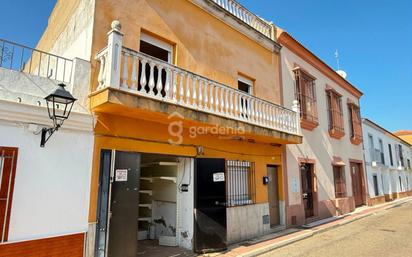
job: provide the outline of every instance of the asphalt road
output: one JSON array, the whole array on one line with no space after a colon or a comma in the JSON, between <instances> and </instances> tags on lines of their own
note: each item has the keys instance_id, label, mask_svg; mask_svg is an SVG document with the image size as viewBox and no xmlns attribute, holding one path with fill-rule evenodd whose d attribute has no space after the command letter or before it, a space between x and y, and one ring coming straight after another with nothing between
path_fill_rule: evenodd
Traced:
<instances>
[{"instance_id":1,"label":"asphalt road","mask_svg":"<svg viewBox=\"0 0 412 257\"><path fill-rule=\"evenodd\" d=\"M388 257L397 256L408 257L412 257L412 202L387 210L379 212L379 213L325 232L281 248L272 251L261 256L286 256L341 257L349 257L366 256L377 257L381 256Z\"/></svg>"}]
</instances>

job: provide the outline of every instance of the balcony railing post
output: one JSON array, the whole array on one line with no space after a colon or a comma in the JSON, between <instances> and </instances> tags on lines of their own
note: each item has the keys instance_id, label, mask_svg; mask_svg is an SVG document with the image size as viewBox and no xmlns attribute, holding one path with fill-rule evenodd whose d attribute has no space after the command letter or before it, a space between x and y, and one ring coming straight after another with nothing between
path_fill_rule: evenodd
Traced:
<instances>
[{"instance_id":1,"label":"balcony railing post","mask_svg":"<svg viewBox=\"0 0 412 257\"><path fill-rule=\"evenodd\" d=\"M300 110L299 101L297 100L293 100L292 110L294 111L296 116L295 115L296 131L297 134L301 134L300 119Z\"/></svg>"},{"instance_id":2,"label":"balcony railing post","mask_svg":"<svg viewBox=\"0 0 412 257\"><path fill-rule=\"evenodd\" d=\"M107 67L105 76L105 80L106 86L116 88L118 89L120 86L120 77L121 59L122 49L123 33L119 30L121 30L121 26L120 21L114 20L111 25L111 29L108 33L107 56L106 65Z\"/></svg>"}]
</instances>

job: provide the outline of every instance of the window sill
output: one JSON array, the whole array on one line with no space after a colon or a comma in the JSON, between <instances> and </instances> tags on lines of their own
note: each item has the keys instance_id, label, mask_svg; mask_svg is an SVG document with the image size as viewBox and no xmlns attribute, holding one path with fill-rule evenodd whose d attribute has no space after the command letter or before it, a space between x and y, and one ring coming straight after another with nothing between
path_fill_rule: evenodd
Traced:
<instances>
[{"instance_id":1,"label":"window sill","mask_svg":"<svg viewBox=\"0 0 412 257\"><path fill-rule=\"evenodd\" d=\"M350 141L351 141L352 144L357 145L361 144L363 140L361 139L363 138L357 137L351 137Z\"/></svg>"},{"instance_id":2,"label":"window sill","mask_svg":"<svg viewBox=\"0 0 412 257\"><path fill-rule=\"evenodd\" d=\"M339 131L334 129L330 129L332 130L329 130L329 133L330 137L337 139L341 139L345 134L343 131Z\"/></svg>"},{"instance_id":3,"label":"window sill","mask_svg":"<svg viewBox=\"0 0 412 257\"><path fill-rule=\"evenodd\" d=\"M311 131L319 125L319 123L315 121L310 121L305 119L301 119L301 128Z\"/></svg>"}]
</instances>

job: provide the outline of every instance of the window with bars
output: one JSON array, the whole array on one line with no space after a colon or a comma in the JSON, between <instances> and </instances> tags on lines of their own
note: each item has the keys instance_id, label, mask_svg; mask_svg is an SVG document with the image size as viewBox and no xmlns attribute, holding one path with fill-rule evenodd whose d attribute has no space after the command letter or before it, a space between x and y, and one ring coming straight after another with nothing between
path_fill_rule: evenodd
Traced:
<instances>
[{"instance_id":1,"label":"window with bars","mask_svg":"<svg viewBox=\"0 0 412 257\"><path fill-rule=\"evenodd\" d=\"M361 121L360 110L359 106L356 105L352 103L349 103L348 106L349 120L350 128L350 132L351 142L356 144L360 144L362 141L362 132Z\"/></svg>"},{"instance_id":2,"label":"window with bars","mask_svg":"<svg viewBox=\"0 0 412 257\"><path fill-rule=\"evenodd\" d=\"M333 137L339 139L344 136L343 110L342 107L342 96L338 93L332 89L327 89L326 91L328 108L329 126L329 134Z\"/></svg>"},{"instance_id":3,"label":"window with bars","mask_svg":"<svg viewBox=\"0 0 412 257\"><path fill-rule=\"evenodd\" d=\"M304 124L312 124L313 127L317 126L318 122L317 106L315 84L315 78L304 71L300 68L296 68L292 71L294 71L295 77L295 98L299 101L301 118L303 125L302 127L305 128Z\"/></svg>"},{"instance_id":4,"label":"window with bars","mask_svg":"<svg viewBox=\"0 0 412 257\"><path fill-rule=\"evenodd\" d=\"M254 204L256 196L255 175L254 162L241 161L227 160L226 163L227 169L226 167L227 175L226 183L227 189L227 206L236 206Z\"/></svg>"},{"instance_id":5,"label":"window with bars","mask_svg":"<svg viewBox=\"0 0 412 257\"><path fill-rule=\"evenodd\" d=\"M344 166L335 166L334 164L333 169L334 178L335 194L335 198L341 198L346 197L346 188L345 177Z\"/></svg>"}]
</instances>

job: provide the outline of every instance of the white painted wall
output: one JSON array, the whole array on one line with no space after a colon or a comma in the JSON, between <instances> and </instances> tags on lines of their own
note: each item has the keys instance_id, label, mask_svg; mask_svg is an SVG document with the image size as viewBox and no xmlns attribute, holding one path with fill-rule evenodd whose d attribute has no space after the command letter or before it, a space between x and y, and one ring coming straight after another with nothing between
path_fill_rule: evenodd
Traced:
<instances>
[{"instance_id":1,"label":"white painted wall","mask_svg":"<svg viewBox=\"0 0 412 257\"><path fill-rule=\"evenodd\" d=\"M296 145L289 145L286 147L289 200L289 205L296 205L301 203L301 181L297 158L307 158L316 160L315 166L318 183L318 200L321 201L335 198L335 194L332 165L333 156L341 157L345 164L347 195L352 197L351 177L349 171L349 159L363 160L362 145L353 145L350 141L350 127L348 115L347 104L348 99L356 103L359 103L357 98L353 96L339 86L331 80L291 51L286 47L282 47L281 52L282 78L284 99L284 105L290 107L295 99L295 76L292 70L295 66L295 63L315 77L318 117L319 126L312 131L302 129L303 139L302 144ZM345 132L345 136L339 140L330 137L328 131L328 119L327 100L325 91L327 85L333 88L342 95L343 119ZM297 182L297 186L293 186L293 181Z\"/></svg>"},{"instance_id":2,"label":"white painted wall","mask_svg":"<svg viewBox=\"0 0 412 257\"><path fill-rule=\"evenodd\" d=\"M179 158L179 163L177 177L177 206L178 210L177 219L178 220L176 236L178 245L184 248L191 250L192 248L192 242L194 230L194 216L193 212L194 206L194 158ZM181 192L178 186L182 184L189 184L189 188L188 192Z\"/></svg>"},{"instance_id":3,"label":"white painted wall","mask_svg":"<svg viewBox=\"0 0 412 257\"><path fill-rule=\"evenodd\" d=\"M40 148L40 128L51 126L51 121L48 116L44 97L54 90L58 82L49 79L0 68L0 146L18 147L18 156L9 230L9 241L18 241L87 231L88 225L88 215L93 146L93 119L87 108L78 101L75 105L69 118L58 131L54 133L47 143L44 148ZM68 90L72 90L75 97L83 98L77 92L84 86L90 75L90 69L87 63L79 62L78 73L74 74L74 85L68 85Z\"/></svg>"},{"instance_id":4,"label":"white painted wall","mask_svg":"<svg viewBox=\"0 0 412 257\"><path fill-rule=\"evenodd\" d=\"M10 221L9 241L24 240L84 231L87 231L87 222L89 202L89 191L91 168L91 161L93 149L93 137L91 132L69 131L61 130L54 134L44 148L39 148L40 137L27 130L27 126L23 126L2 122L0 124L1 146L18 147L18 159L16 169L16 175Z\"/></svg>"},{"instance_id":5,"label":"white painted wall","mask_svg":"<svg viewBox=\"0 0 412 257\"><path fill-rule=\"evenodd\" d=\"M400 139L384 130L368 120L364 119L362 123L363 127L364 147L365 164L368 183L369 195L370 197L374 197L385 194L408 191L412 186L412 182L410 179L412 172L407 165L407 161L408 159L412 161L412 154L411 147ZM370 136L372 136L373 142L373 148L380 149L379 143L379 139L381 139L383 143L384 163L377 163L375 167L372 163L376 158L372 156ZM395 150L395 145L401 143L405 162L403 167L400 164L399 157ZM378 181L379 193L377 196L374 191L373 175L378 175ZM391 144L393 165L391 164L388 144ZM401 177L402 185L402 191L399 181L399 176ZM383 176L383 182L381 179Z\"/></svg>"}]
</instances>

